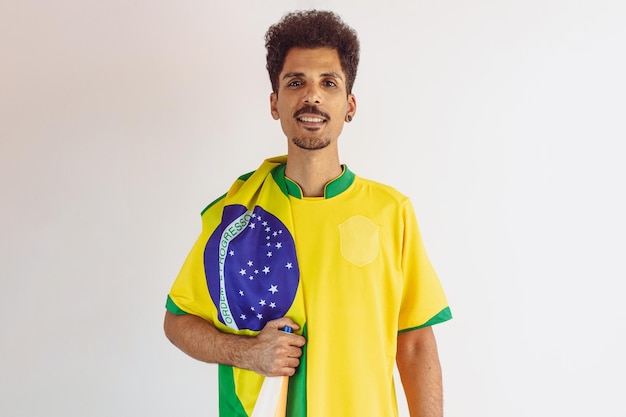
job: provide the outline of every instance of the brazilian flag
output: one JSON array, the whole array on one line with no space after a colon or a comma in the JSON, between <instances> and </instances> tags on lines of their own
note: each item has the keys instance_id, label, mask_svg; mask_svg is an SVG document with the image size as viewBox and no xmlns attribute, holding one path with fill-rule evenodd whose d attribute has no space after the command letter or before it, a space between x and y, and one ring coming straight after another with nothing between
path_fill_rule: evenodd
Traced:
<instances>
[{"instance_id":1,"label":"brazilian flag","mask_svg":"<svg viewBox=\"0 0 626 417\"><path fill-rule=\"evenodd\" d=\"M238 179L226 194L207 207L202 214L202 232L188 256L169 294L167 305L168 310L176 314L194 314L210 322L220 331L234 334L255 335L271 320L287 316L300 325L300 335L306 328L305 314L290 206L284 182L276 181L272 173L287 160L284 156L266 160L259 169ZM247 417L251 415L265 379L254 372L219 364L220 416ZM305 415L293 409L305 406L305 383L306 361L303 360L296 376L290 378L289 397L287 415Z\"/></svg>"}]
</instances>

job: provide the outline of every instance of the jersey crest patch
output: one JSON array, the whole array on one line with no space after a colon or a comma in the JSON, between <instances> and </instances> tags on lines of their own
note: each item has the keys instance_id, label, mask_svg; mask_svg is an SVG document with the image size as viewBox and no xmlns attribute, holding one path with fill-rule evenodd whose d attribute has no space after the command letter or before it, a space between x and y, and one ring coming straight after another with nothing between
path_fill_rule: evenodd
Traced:
<instances>
[{"instance_id":1,"label":"jersey crest patch","mask_svg":"<svg viewBox=\"0 0 626 417\"><path fill-rule=\"evenodd\" d=\"M378 255L379 247L379 227L369 219L363 216L354 216L339 225L340 235L340 246L343 257L350 262L360 267L364 266L374 261Z\"/></svg>"}]
</instances>

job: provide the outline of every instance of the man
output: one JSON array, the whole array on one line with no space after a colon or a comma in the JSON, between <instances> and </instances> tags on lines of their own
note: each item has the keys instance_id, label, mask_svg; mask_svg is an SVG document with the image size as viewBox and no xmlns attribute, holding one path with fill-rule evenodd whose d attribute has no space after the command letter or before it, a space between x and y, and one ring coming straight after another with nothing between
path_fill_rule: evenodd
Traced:
<instances>
[{"instance_id":1,"label":"man","mask_svg":"<svg viewBox=\"0 0 626 417\"><path fill-rule=\"evenodd\" d=\"M219 366L220 416L248 416L254 414L265 377L290 376L286 415L298 417L397 416L392 368L397 364L412 417L442 417L441 371L432 325L452 318L443 291L425 252L410 201L393 188L358 177L339 161L337 140L345 123L353 120L357 105L352 90L359 58L359 46L356 33L331 12L313 11L289 13L266 33L267 64L273 91L269 99L272 118L279 120L287 141L287 157L269 158L257 170L238 179L226 195L213 202L202 214L203 228L168 296L164 329L169 340L190 356ZM282 331L286 326L295 330L293 334Z\"/></svg>"}]
</instances>

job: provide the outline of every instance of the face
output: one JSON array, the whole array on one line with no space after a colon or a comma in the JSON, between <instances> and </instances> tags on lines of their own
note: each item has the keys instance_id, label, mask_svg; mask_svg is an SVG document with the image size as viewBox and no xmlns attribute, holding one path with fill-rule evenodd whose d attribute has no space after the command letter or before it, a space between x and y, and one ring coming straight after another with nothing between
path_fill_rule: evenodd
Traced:
<instances>
[{"instance_id":1,"label":"face","mask_svg":"<svg viewBox=\"0 0 626 417\"><path fill-rule=\"evenodd\" d=\"M356 110L356 102L353 94L347 95L346 78L341 66L339 56L335 49L327 48L306 49L302 48L293 48L287 54L279 79L278 93L272 93L270 101L273 118L281 121L281 126L290 143L301 149L312 150L323 149L336 142L349 115L353 116Z\"/></svg>"}]
</instances>

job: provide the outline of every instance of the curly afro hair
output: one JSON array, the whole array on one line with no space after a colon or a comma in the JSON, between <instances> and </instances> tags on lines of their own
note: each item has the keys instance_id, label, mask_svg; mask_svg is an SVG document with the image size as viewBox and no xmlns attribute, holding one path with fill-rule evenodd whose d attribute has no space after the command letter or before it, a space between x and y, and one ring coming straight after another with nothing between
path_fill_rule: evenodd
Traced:
<instances>
[{"instance_id":1,"label":"curly afro hair","mask_svg":"<svg viewBox=\"0 0 626 417\"><path fill-rule=\"evenodd\" d=\"M265 44L267 51L267 67L273 91L278 93L278 79L283 67L286 56L289 50L293 48L308 48L329 47L337 50L343 70L346 76L346 83L347 93L350 94L355 80L359 61L359 43L356 31L344 23L339 16L329 11L308 10L288 13L277 23L271 26L265 34Z\"/></svg>"}]
</instances>

